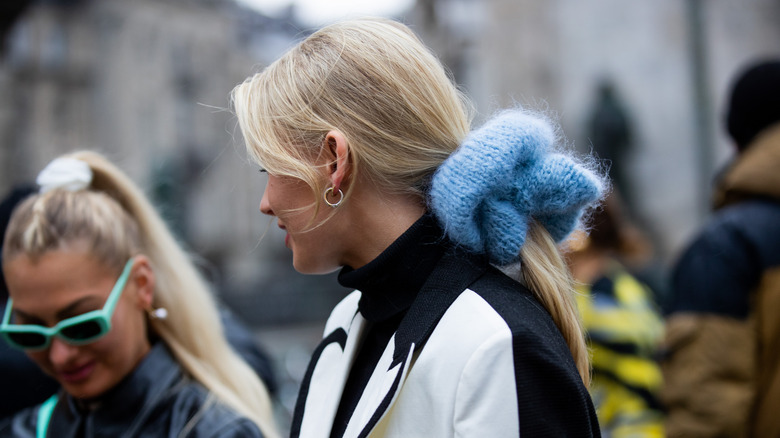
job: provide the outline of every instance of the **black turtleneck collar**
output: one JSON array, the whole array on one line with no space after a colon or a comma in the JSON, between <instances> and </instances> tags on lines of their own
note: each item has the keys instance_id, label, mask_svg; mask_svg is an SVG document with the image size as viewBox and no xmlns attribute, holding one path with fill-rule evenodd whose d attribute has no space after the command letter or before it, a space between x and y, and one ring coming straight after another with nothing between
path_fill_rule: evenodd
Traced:
<instances>
[{"instance_id":1,"label":"black turtleneck collar","mask_svg":"<svg viewBox=\"0 0 780 438\"><path fill-rule=\"evenodd\" d=\"M344 267L338 275L338 281L343 286L360 290L362 294L359 304L359 310L365 319L372 322L379 322L390 318L408 309L431 272L450 246L442 243L447 241L441 228L434 217L426 213L375 259L359 269Z\"/></svg>"}]
</instances>

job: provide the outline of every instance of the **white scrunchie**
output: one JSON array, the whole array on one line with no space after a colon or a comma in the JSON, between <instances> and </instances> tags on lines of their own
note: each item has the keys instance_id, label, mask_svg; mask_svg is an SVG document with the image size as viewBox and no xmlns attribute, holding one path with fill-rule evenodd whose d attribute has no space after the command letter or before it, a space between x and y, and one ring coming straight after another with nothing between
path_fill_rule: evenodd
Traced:
<instances>
[{"instance_id":1,"label":"white scrunchie","mask_svg":"<svg viewBox=\"0 0 780 438\"><path fill-rule=\"evenodd\" d=\"M38 175L36 181L40 188L40 193L45 193L54 189L61 188L70 191L78 191L89 187L93 178L93 172L86 162L74 158L60 157L49 163Z\"/></svg>"}]
</instances>

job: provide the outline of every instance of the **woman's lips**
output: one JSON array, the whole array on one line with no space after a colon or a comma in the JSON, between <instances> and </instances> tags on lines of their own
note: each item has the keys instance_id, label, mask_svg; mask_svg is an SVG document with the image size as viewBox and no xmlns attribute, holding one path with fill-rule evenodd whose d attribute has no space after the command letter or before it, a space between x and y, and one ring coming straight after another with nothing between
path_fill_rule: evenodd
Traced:
<instances>
[{"instance_id":1,"label":"woman's lips","mask_svg":"<svg viewBox=\"0 0 780 438\"><path fill-rule=\"evenodd\" d=\"M286 226L279 224L278 223L278 227L283 231L285 231L286 233L284 242L285 242L285 246L289 248L290 247L289 242L290 244L290 236L288 232L286 232Z\"/></svg>"},{"instance_id":2,"label":"woman's lips","mask_svg":"<svg viewBox=\"0 0 780 438\"><path fill-rule=\"evenodd\" d=\"M69 383L75 383L79 382L88 378L91 373L95 367L95 362L90 362L84 365L66 370L60 371L58 373L59 378L63 381Z\"/></svg>"}]
</instances>

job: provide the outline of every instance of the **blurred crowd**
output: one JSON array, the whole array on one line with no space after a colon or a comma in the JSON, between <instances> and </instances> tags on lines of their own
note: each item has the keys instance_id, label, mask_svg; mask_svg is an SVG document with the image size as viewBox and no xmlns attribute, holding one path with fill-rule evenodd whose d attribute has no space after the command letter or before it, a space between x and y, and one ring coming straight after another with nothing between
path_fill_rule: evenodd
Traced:
<instances>
[{"instance_id":1,"label":"blurred crowd","mask_svg":"<svg viewBox=\"0 0 780 438\"><path fill-rule=\"evenodd\" d=\"M734 437L748 436L767 437L780 435L775 409L780 405L780 328L776 314L780 301L780 101L780 60L762 60L745 67L733 80L723 124L734 144L734 157L719 174L714 189L711 217L671 268L666 291L651 288L643 268L652 245L626 215L616 189L592 218L590 233L572 241L567 255L572 274L579 285L578 301L592 354L593 380L590 390L597 407L602 430L607 436Z\"/></svg>"}]
</instances>

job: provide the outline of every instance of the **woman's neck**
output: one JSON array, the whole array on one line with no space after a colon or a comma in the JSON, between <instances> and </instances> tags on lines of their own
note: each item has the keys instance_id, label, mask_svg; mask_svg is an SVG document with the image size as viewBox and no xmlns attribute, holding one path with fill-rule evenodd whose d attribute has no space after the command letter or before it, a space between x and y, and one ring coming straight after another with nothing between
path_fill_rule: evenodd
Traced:
<instances>
[{"instance_id":1,"label":"woman's neck","mask_svg":"<svg viewBox=\"0 0 780 438\"><path fill-rule=\"evenodd\" d=\"M418 198L408 196L379 194L374 191L359 191L355 189L348 209L342 219L344 226L343 235L348 240L342 264L357 269L374 259L388 247L425 213L425 208Z\"/></svg>"}]
</instances>

